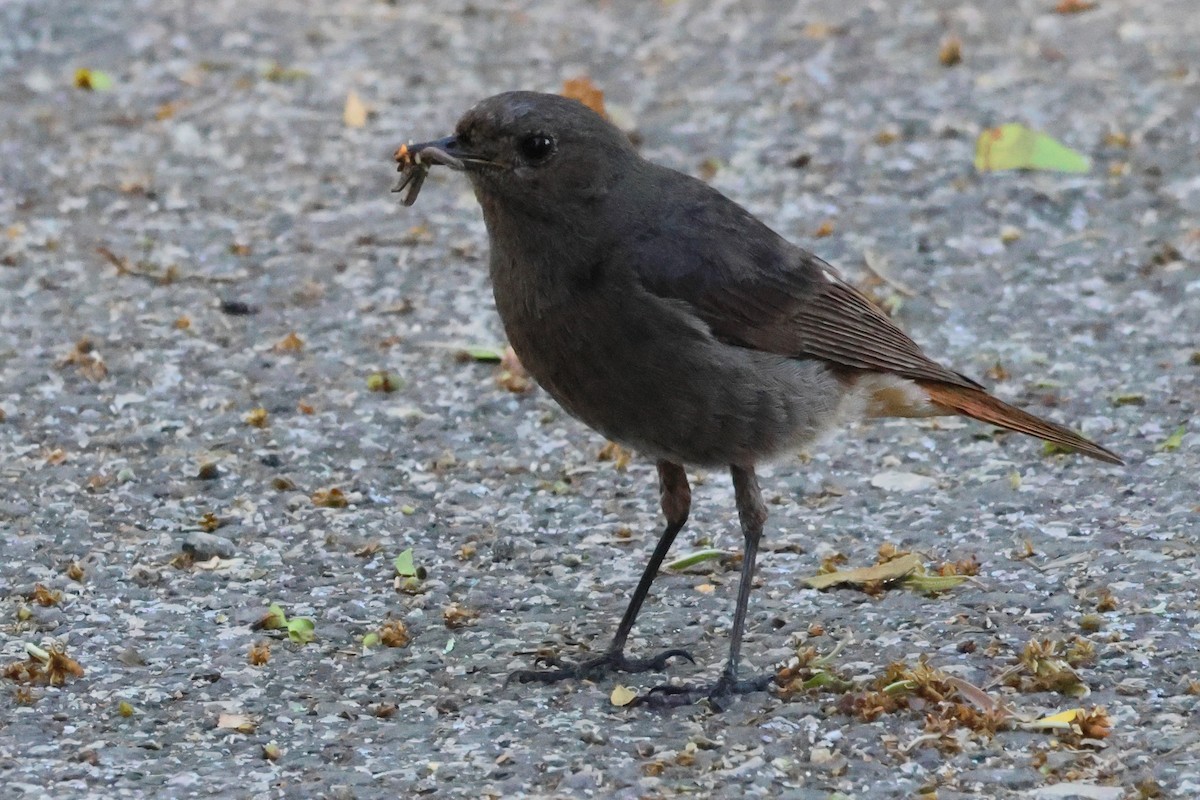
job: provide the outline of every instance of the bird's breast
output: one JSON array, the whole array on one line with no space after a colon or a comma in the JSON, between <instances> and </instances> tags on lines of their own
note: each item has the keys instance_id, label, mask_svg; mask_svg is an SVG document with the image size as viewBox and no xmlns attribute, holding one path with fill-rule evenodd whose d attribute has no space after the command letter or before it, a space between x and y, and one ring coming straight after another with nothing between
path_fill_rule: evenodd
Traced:
<instances>
[{"instance_id":1,"label":"bird's breast","mask_svg":"<svg viewBox=\"0 0 1200 800\"><path fill-rule=\"evenodd\" d=\"M494 272L497 307L510 342L526 369L568 412L605 436L653 456L690 464L747 464L787 451L814 437L835 415L843 391L824 365L750 351L722 343L686 308L648 293L635 281L607 272L604 265L574 272L574 280L532 285L525 281L522 265L500 263Z\"/></svg>"}]
</instances>

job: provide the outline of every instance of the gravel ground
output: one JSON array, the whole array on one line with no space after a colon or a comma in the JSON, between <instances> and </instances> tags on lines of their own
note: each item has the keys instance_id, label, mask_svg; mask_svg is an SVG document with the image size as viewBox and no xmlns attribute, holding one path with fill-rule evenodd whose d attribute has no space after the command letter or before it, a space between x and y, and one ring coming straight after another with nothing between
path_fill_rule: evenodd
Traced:
<instances>
[{"instance_id":1,"label":"gravel ground","mask_svg":"<svg viewBox=\"0 0 1200 800\"><path fill-rule=\"evenodd\" d=\"M1053 14L1054 0L968 5L955 2L613 2L271 3L264 0L8 0L0 17L0 667L26 658L26 643L63 647L85 673L52 687L0 678L0 780L6 796L105 797L669 797L1196 797L1200 787L1196 526L1200 504L1200 19L1191 0L1106 0L1083 14ZM390 195L395 145L444 133L474 100L508 88L554 89L588 74L649 157L707 178L786 235L863 279L864 253L910 292L894 315L929 352L1038 412L1075 425L1128 457L1128 468L1043 453L1037 442L949 421L864 425L763 473L773 511L745 648L752 667L766 670L808 645L829 653L839 675L864 685L896 661L928 664L982 687L1024 717L1103 705L1113 728L1103 741L1020 730L927 729L927 700L866 720L832 692L744 696L720 714L703 705L665 712L611 705L612 680L551 686L503 685L538 649L569 655L605 644L660 526L652 467L635 456L625 470L596 456L603 443L537 391L517 395L497 383L494 365L456 360L460 346L503 344L486 280L486 236L462 178L433 174L412 210ZM736 573L726 563L661 576L633 639L634 652L685 645L699 662L671 667L674 680L712 676L724 657ZM808 590L801 582L835 552L867 565L886 541L938 562L977 557L978 577L941 595ZM979 130L1013 120L1047 131L1094 159L1090 175L977 174L970 163ZM1088 698L1001 685L1027 643L1045 638L1095 652L1077 669ZM697 503L679 551L740 546L727 476L695 474ZM302 646L252 626L272 603L315 622L316 641ZM411 593L397 592L392 558L408 547L428 574ZM409 646L363 648L363 636L397 619L407 626ZM342 110L351 89L374 111L361 128L347 125ZM106 71L110 91L74 88L78 68ZM957 36L963 63L943 67L938 48ZM391 372L397 391L369 391L371 374ZM266 640L270 660L252 665L250 648ZM637 689L661 677L624 678Z\"/></svg>"}]
</instances>

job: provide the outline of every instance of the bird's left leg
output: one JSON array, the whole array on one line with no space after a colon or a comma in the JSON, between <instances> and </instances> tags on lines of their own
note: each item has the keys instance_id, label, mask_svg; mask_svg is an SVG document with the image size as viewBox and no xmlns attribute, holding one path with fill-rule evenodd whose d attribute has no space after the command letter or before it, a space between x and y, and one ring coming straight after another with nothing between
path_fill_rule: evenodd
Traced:
<instances>
[{"instance_id":1,"label":"bird's left leg","mask_svg":"<svg viewBox=\"0 0 1200 800\"><path fill-rule=\"evenodd\" d=\"M768 512L753 467L730 466L736 500L744 541L744 552L739 583L737 602L731 632L729 656L721 675L714 684L699 686L680 686L666 685L654 688L639 703L651 706L676 706L690 704L706 698L719 708L723 700L733 695L765 690L774 678L772 674L739 680L738 676L742 641L749 600L752 588L757 552Z\"/></svg>"},{"instance_id":2,"label":"bird's left leg","mask_svg":"<svg viewBox=\"0 0 1200 800\"><path fill-rule=\"evenodd\" d=\"M673 542L686 523L690 512L691 490L683 466L672 462L661 461L657 464L661 505L667 524L632 596L611 643L602 654L576 663L549 661L553 669L537 670L519 670L509 676L508 681L549 683L569 679L594 679L611 672L663 671L673 657L693 661L692 656L684 649L669 649L648 657L630 657L625 654L626 643L651 586Z\"/></svg>"}]
</instances>

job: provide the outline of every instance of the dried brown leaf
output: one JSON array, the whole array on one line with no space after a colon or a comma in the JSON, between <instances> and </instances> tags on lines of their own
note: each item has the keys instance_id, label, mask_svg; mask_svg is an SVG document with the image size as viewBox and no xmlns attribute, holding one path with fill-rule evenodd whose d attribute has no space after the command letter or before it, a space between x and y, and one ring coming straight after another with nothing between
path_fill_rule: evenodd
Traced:
<instances>
[{"instance_id":1,"label":"dried brown leaf","mask_svg":"<svg viewBox=\"0 0 1200 800\"><path fill-rule=\"evenodd\" d=\"M456 604L452 604L443 610L443 620L446 627L452 629L459 629L467 626L473 623L479 616L479 612Z\"/></svg>"},{"instance_id":2,"label":"dried brown leaf","mask_svg":"<svg viewBox=\"0 0 1200 800\"><path fill-rule=\"evenodd\" d=\"M1066 15L1085 12L1093 9L1099 4L1091 0L1061 0L1054 9L1055 13Z\"/></svg>"},{"instance_id":3,"label":"dried brown leaf","mask_svg":"<svg viewBox=\"0 0 1200 800\"><path fill-rule=\"evenodd\" d=\"M607 118L607 114L604 103L604 93L586 76L579 77L565 80L561 91L562 96L577 100L601 116Z\"/></svg>"},{"instance_id":4,"label":"dried brown leaf","mask_svg":"<svg viewBox=\"0 0 1200 800\"><path fill-rule=\"evenodd\" d=\"M251 645L248 655L248 661L251 665L258 666L262 666L268 663L270 658L270 643L264 639Z\"/></svg>"},{"instance_id":5,"label":"dried brown leaf","mask_svg":"<svg viewBox=\"0 0 1200 800\"><path fill-rule=\"evenodd\" d=\"M344 508L348 506L349 502L344 492L339 487L332 487L315 490L311 496L312 501L317 507L334 508Z\"/></svg>"},{"instance_id":6,"label":"dried brown leaf","mask_svg":"<svg viewBox=\"0 0 1200 800\"><path fill-rule=\"evenodd\" d=\"M962 50L962 40L957 36L952 35L945 38L942 42L939 49L938 56L939 63L943 66L948 67L954 66L959 64L963 61Z\"/></svg>"}]
</instances>

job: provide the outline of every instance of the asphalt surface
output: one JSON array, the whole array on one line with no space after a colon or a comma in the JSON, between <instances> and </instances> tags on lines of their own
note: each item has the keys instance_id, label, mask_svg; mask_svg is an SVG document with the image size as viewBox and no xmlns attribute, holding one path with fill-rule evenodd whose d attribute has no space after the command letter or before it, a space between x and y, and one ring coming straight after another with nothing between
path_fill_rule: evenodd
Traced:
<instances>
[{"instance_id":1,"label":"asphalt surface","mask_svg":"<svg viewBox=\"0 0 1200 800\"><path fill-rule=\"evenodd\" d=\"M445 797L1126 798L1200 795L1197 521L1200 514L1200 20L1191 1L1101 3L1079 14L1054 14L1055 4L672 2L232 3L9 0L0 9L0 669L0 785L7 797ZM643 675L550 686L503 684L539 652L567 657L603 647L659 531L653 466L635 454L624 470L597 456L604 443L535 391L515 394L497 381L495 365L455 358L463 346L504 346L486 279L486 233L465 180L435 172L410 210L389 193L396 144L444 134L476 99L513 87L553 91L584 74L606 91L610 112L651 158L706 179L857 281L869 281L864 256L889 278L870 287L929 353L1036 412L1074 426L1128 457L1124 468L1043 452L1040 443L963 421L899 421L856 427L762 473L772 512L744 649L751 669L769 670L810 645L859 693L895 662L928 664L979 687L1025 721L1076 707L1104 707L1109 735L944 726L926 698L869 719L832 691L748 695L719 712L703 705L665 712L611 705L615 684L643 690L666 677ZM737 573L726 560L660 576L631 643L635 653L682 645L698 660L669 668L678 682L712 677L723 661ZM934 564L977 557L978 576L935 597L903 589L813 591L801 582L837 552L864 566L889 542ZM1047 132L1093 159L1087 175L976 172L971 161L980 130L1013 120ZM727 475L693 473L696 502L678 552L740 547ZM1021 652L1041 639L1095 651L1077 665L1079 698L1013 680ZM63 649L84 671L55 686L20 682L28 645ZM272 603L315 624L309 645L254 626ZM396 619L407 626L407 647L364 646L363 638ZM397 586L393 559L408 547L426 577ZM371 111L361 128L346 123L351 90ZM943 66L938 52L951 37L961 42L961 64ZM266 641L266 663L251 664L251 648ZM376 391L383 370L396 391Z\"/></svg>"}]
</instances>

